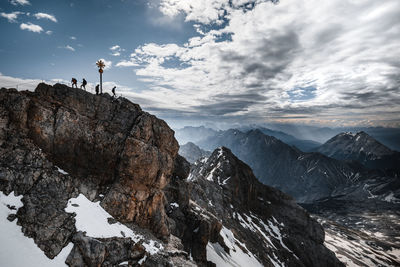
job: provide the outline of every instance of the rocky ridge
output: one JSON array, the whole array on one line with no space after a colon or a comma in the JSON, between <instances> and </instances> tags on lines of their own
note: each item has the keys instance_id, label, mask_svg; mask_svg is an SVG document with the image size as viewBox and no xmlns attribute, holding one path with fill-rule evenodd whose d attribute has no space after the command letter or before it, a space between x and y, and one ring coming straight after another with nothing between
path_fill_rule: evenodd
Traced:
<instances>
[{"instance_id":1,"label":"rocky ridge","mask_svg":"<svg viewBox=\"0 0 400 267\"><path fill-rule=\"evenodd\" d=\"M221 177L233 175L222 192L215 179L201 187L203 171L193 169L190 175L190 181L186 180L191 167L186 160L177 154L179 147L173 132L165 122L141 110L139 106L123 98L114 99L106 94L98 96L59 84L53 85L39 84L34 92L21 92L11 89L0 89L0 191L7 195L13 193L22 197L23 206L9 216L9 220L17 223L25 235L33 239L38 247L51 259L55 257L70 244L74 244L65 262L70 266L114 266L119 264L153 266L213 266L222 247L226 260L232 264L235 260L248 259L270 267L277 261L285 262L290 266L305 266L326 264L329 259L331 266L342 266L332 254L322 246L324 237L321 226L314 220L289 197L279 191L260 186L256 181L249 167L241 162L228 151L223 150L223 158L216 157L220 152L214 152L205 167L227 157L230 168L222 168ZM264 236L262 242L268 253L256 248L256 234ZM204 204L210 202L221 207L212 209ZM223 204L234 208L225 210L221 208ZM85 211L85 204L93 208ZM245 231L245 223L252 225ZM93 218L88 215L96 211ZM246 238L247 231L252 238ZM217 203L218 197L223 202Z\"/></svg>"},{"instance_id":2,"label":"rocky ridge","mask_svg":"<svg viewBox=\"0 0 400 267\"><path fill-rule=\"evenodd\" d=\"M324 236L323 228L295 203L294 199L278 190L260 183L255 177L250 167L238 159L229 149L222 147L215 150L209 158L196 162L189 175L188 180L192 189L191 197L194 202L192 208L205 218L219 218L222 225L222 230L219 235L208 241L207 248L208 256L216 254L223 258L233 247L229 239L230 231L235 233L237 243L246 245L241 250L248 250L250 256L254 256L263 266L341 266L342 264L323 246ZM222 260L216 257L215 261Z\"/></svg>"},{"instance_id":3,"label":"rocky ridge","mask_svg":"<svg viewBox=\"0 0 400 267\"><path fill-rule=\"evenodd\" d=\"M305 203L314 201L329 196L336 187L343 184L350 184L356 181L361 177L359 173L360 169L335 159L330 158L319 153L306 153L284 143L274 137L263 134L260 130L251 130L247 132L231 129L198 144L205 149L209 149L220 146L228 147L237 156L251 167L259 181L265 184L279 189L292 196L299 202Z\"/></svg>"},{"instance_id":4,"label":"rocky ridge","mask_svg":"<svg viewBox=\"0 0 400 267\"><path fill-rule=\"evenodd\" d=\"M366 133L362 131L361 132L355 133L347 132L339 134L330 139L325 143L317 148L316 151L333 158L343 160L354 160L361 163L365 166L372 169L399 169L400 157L400 153L390 149Z\"/></svg>"}]
</instances>

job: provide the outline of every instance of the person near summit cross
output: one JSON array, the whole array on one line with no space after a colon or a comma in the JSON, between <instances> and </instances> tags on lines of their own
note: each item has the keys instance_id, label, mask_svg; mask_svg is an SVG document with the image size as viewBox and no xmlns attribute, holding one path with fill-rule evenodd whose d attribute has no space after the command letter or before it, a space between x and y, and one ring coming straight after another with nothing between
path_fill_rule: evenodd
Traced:
<instances>
[{"instance_id":1,"label":"person near summit cross","mask_svg":"<svg viewBox=\"0 0 400 267\"><path fill-rule=\"evenodd\" d=\"M99 84L97 84L95 88L96 94L97 96L99 93Z\"/></svg>"},{"instance_id":2,"label":"person near summit cross","mask_svg":"<svg viewBox=\"0 0 400 267\"><path fill-rule=\"evenodd\" d=\"M116 87L115 85L112 89L113 97L116 97L115 91Z\"/></svg>"},{"instance_id":3,"label":"person near summit cross","mask_svg":"<svg viewBox=\"0 0 400 267\"><path fill-rule=\"evenodd\" d=\"M82 86L85 91L86 91L87 80L86 82L85 78L83 78L82 83L80 87L82 90Z\"/></svg>"},{"instance_id":4,"label":"person near summit cross","mask_svg":"<svg viewBox=\"0 0 400 267\"><path fill-rule=\"evenodd\" d=\"M76 78L72 78L71 80L72 86L72 88L74 88L74 84L76 89L77 87L77 79Z\"/></svg>"}]
</instances>

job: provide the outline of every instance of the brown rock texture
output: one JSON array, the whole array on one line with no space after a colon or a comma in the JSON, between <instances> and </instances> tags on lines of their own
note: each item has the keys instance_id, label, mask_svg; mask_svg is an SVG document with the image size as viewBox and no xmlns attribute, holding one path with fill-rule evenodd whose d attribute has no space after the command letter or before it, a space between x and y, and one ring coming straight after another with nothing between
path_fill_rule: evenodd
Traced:
<instances>
[{"instance_id":1,"label":"brown rock texture","mask_svg":"<svg viewBox=\"0 0 400 267\"><path fill-rule=\"evenodd\" d=\"M168 222L164 207L165 201L163 189L168 183L173 172L175 159L179 148L173 132L165 122L141 110L139 106L123 98L114 99L107 94L96 96L82 90L59 84L52 86L40 83L34 92L19 92L15 90L0 89L0 135L10 128L27 137L47 155L51 161L74 177L94 183L105 196L101 204L109 213L122 222L131 222L152 230L158 238L166 239L169 234Z\"/></svg>"}]
</instances>

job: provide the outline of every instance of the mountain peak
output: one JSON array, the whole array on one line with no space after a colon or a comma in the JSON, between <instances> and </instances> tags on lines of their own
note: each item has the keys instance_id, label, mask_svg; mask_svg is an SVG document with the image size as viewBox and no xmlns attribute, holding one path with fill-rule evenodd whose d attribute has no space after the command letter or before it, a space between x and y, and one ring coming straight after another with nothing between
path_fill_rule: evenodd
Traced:
<instances>
[{"instance_id":1,"label":"mountain peak","mask_svg":"<svg viewBox=\"0 0 400 267\"><path fill-rule=\"evenodd\" d=\"M222 223L221 237L227 234L227 227L231 228L231 232L235 234L229 239L234 240L248 251L248 261L240 265L268 266L272 259L280 266L300 266L299 259L305 266L326 266L327 262L333 266L342 266L321 245L323 241L323 230L304 211L297 206L292 198L278 190L260 183L255 177L250 167L235 156L228 148L221 146L214 150L209 158L198 162L193 168L188 179L192 185L192 199L198 204L195 208L207 218L211 217L209 213L214 214ZM228 252L232 255L243 250L239 248L232 250L224 248L231 243L224 238L214 238L214 242L210 240L207 246L207 251L211 254L221 255L224 259L229 260ZM297 224L307 225L303 231L299 232L295 229ZM253 255L257 255L260 264L251 262ZM295 246L296 243L303 244L307 242L308 246ZM286 220L289 213L290 219Z\"/></svg>"},{"instance_id":2,"label":"mountain peak","mask_svg":"<svg viewBox=\"0 0 400 267\"><path fill-rule=\"evenodd\" d=\"M373 168L398 168L398 163L392 164L398 161L398 154L382 144L364 131L361 131L356 133L342 133L335 136L330 139L324 144L317 148L317 151L330 157L342 160L356 160L364 164L365 166Z\"/></svg>"}]
</instances>

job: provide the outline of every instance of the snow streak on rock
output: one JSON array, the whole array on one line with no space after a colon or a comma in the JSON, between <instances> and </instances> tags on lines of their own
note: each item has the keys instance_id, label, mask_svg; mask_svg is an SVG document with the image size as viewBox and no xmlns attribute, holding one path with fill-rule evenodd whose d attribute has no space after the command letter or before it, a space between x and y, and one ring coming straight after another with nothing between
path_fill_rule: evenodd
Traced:
<instances>
[{"instance_id":1,"label":"snow streak on rock","mask_svg":"<svg viewBox=\"0 0 400 267\"><path fill-rule=\"evenodd\" d=\"M231 231L225 227L222 227L221 234L223 238L225 243L229 249L229 253L225 252L221 245L217 243L213 243L209 242L207 246L207 260L208 260L214 263L219 267L232 266L238 267L243 266L248 266L261 267L263 266L257 259L253 254L248 251L245 244L236 239Z\"/></svg>"}]
</instances>

